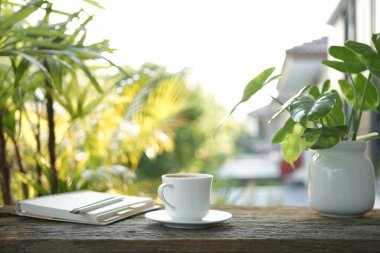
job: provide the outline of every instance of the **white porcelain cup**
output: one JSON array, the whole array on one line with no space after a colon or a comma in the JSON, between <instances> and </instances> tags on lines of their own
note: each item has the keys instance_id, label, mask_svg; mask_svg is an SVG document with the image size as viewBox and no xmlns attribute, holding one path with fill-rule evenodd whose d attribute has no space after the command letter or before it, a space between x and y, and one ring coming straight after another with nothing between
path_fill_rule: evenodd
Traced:
<instances>
[{"instance_id":1,"label":"white porcelain cup","mask_svg":"<svg viewBox=\"0 0 380 253\"><path fill-rule=\"evenodd\" d=\"M166 213L174 220L183 221L199 221L208 214L210 203L210 195L213 177L212 175L207 174L185 173L179 173L175 174L167 174L162 176L163 185L162 183L158 189L158 194L165 206Z\"/></svg>"}]
</instances>

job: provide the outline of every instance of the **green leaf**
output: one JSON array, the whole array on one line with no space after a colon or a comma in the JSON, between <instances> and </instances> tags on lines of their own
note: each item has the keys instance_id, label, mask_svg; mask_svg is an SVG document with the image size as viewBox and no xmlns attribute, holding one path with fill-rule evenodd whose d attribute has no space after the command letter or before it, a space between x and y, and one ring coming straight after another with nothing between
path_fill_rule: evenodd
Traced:
<instances>
[{"instance_id":1,"label":"green leaf","mask_svg":"<svg viewBox=\"0 0 380 253\"><path fill-rule=\"evenodd\" d=\"M315 85L313 85L309 91L309 94L315 99L316 99L321 95L317 86Z\"/></svg>"},{"instance_id":2,"label":"green leaf","mask_svg":"<svg viewBox=\"0 0 380 253\"><path fill-rule=\"evenodd\" d=\"M281 74L277 75L276 75L267 80L264 85L265 85L281 77Z\"/></svg>"},{"instance_id":3,"label":"green leaf","mask_svg":"<svg viewBox=\"0 0 380 253\"><path fill-rule=\"evenodd\" d=\"M377 89L375 85L369 80L367 93L366 94L364 101L363 110L371 110L377 113L377 109L379 104L379 94ZM355 80L355 86L358 94L358 98L359 102L361 102L363 98L364 94L364 90L368 79L361 74L358 74Z\"/></svg>"},{"instance_id":4,"label":"green leaf","mask_svg":"<svg viewBox=\"0 0 380 253\"><path fill-rule=\"evenodd\" d=\"M0 64L0 105L1 107L4 106L5 102L6 101L8 97L12 96L14 93L15 88L13 84L13 81L10 75L11 71L10 67L6 69L8 70L4 70Z\"/></svg>"},{"instance_id":5,"label":"green leaf","mask_svg":"<svg viewBox=\"0 0 380 253\"><path fill-rule=\"evenodd\" d=\"M83 61L81 61L78 57L73 54L68 55L68 56L85 74L89 79L96 89L97 91L101 93L102 91L102 87L101 89L100 85L95 77L88 68Z\"/></svg>"},{"instance_id":6,"label":"green leaf","mask_svg":"<svg viewBox=\"0 0 380 253\"><path fill-rule=\"evenodd\" d=\"M372 41L375 46L376 49L378 54L380 55L380 33L376 34L373 34L372 37Z\"/></svg>"},{"instance_id":7,"label":"green leaf","mask_svg":"<svg viewBox=\"0 0 380 253\"><path fill-rule=\"evenodd\" d=\"M104 59L106 58L99 53L100 52L95 52L87 48L71 48L70 51L75 53L79 58L84 59Z\"/></svg>"},{"instance_id":8,"label":"green leaf","mask_svg":"<svg viewBox=\"0 0 380 253\"><path fill-rule=\"evenodd\" d=\"M334 57L346 63L355 63L360 61L356 54L349 49L345 47L339 46L331 46L329 49L329 54Z\"/></svg>"},{"instance_id":9,"label":"green leaf","mask_svg":"<svg viewBox=\"0 0 380 253\"><path fill-rule=\"evenodd\" d=\"M275 68L273 67L271 68L269 68L263 71L257 76L249 82L246 86L244 90L242 99L241 99L240 103L248 101L251 96L252 96L264 86L265 82L271 75L274 72Z\"/></svg>"},{"instance_id":10,"label":"green leaf","mask_svg":"<svg viewBox=\"0 0 380 253\"><path fill-rule=\"evenodd\" d=\"M16 70L15 71L15 84L19 84L21 80L25 77L28 71L28 69L31 63L27 60L23 58L19 64L18 65Z\"/></svg>"},{"instance_id":11,"label":"green leaf","mask_svg":"<svg viewBox=\"0 0 380 253\"><path fill-rule=\"evenodd\" d=\"M371 58L378 58L378 56L376 52L368 45L360 42L348 40L348 41L345 42L345 46L351 50L355 53L360 57L362 57L365 59L371 60Z\"/></svg>"},{"instance_id":12,"label":"green leaf","mask_svg":"<svg viewBox=\"0 0 380 253\"><path fill-rule=\"evenodd\" d=\"M363 110L371 110L376 112L379 104L379 94L377 89L375 85L371 82L369 82L368 90L366 95L366 99L364 101ZM348 81L344 80L339 80L338 82L341 90L345 97L347 101L351 106L355 106L355 96L354 89ZM362 101L365 87L367 80L368 79L361 74L358 74L354 81L355 88L357 95L358 102Z\"/></svg>"},{"instance_id":13,"label":"green leaf","mask_svg":"<svg viewBox=\"0 0 380 253\"><path fill-rule=\"evenodd\" d=\"M62 36L60 37L68 36L61 31L43 28L37 27L30 27L28 28L22 29L4 30L0 30L0 37L7 36L20 36L31 35L50 36L56 36L54 37Z\"/></svg>"},{"instance_id":14,"label":"green leaf","mask_svg":"<svg viewBox=\"0 0 380 253\"><path fill-rule=\"evenodd\" d=\"M323 64L329 67L334 68L334 69L344 73L348 71L347 67L345 66L343 62L337 61L325 60L321 62L323 63L321 64Z\"/></svg>"},{"instance_id":15,"label":"green leaf","mask_svg":"<svg viewBox=\"0 0 380 253\"><path fill-rule=\"evenodd\" d=\"M283 104L280 108L272 117L268 123L269 123L277 117L284 111L288 108L293 101L304 93L310 86L311 85L306 85L308 86L303 87L299 92L284 103Z\"/></svg>"},{"instance_id":16,"label":"green leaf","mask_svg":"<svg viewBox=\"0 0 380 253\"><path fill-rule=\"evenodd\" d=\"M93 6L97 7L101 9L106 9L96 1L92 0L82 0Z\"/></svg>"},{"instance_id":17,"label":"green leaf","mask_svg":"<svg viewBox=\"0 0 380 253\"><path fill-rule=\"evenodd\" d=\"M336 96L336 102L329 114L328 113L327 117L323 119L323 122L325 126L329 126L344 125L345 123L345 116L343 104L342 100L340 97L339 93L334 90L331 92L334 92Z\"/></svg>"},{"instance_id":18,"label":"green leaf","mask_svg":"<svg viewBox=\"0 0 380 253\"><path fill-rule=\"evenodd\" d=\"M283 142L286 135L292 132L293 130L294 125L297 124L291 119L293 118L289 118L284 125L275 135L272 140L272 144L277 144Z\"/></svg>"},{"instance_id":19,"label":"green leaf","mask_svg":"<svg viewBox=\"0 0 380 253\"><path fill-rule=\"evenodd\" d=\"M73 52L65 50L62 51L60 50L40 49L42 50L38 50L38 53L45 55L53 54L57 55L61 55L66 57L71 60L74 64L80 68L89 79L98 92L102 93L102 89L100 85L95 77L86 65L85 62L76 55L77 54L75 53L80 51ZM65 65L70 65L69 63Z\"/></svg>"},{"instance_id":20,"label":"green leaf","mask_svg":"<svg viewBox=\"0 0 380 253\"><path fill-rule=\"evenodd\" d=\"M338 61L325 60L321 62L323 64L334 69L344 73L359 73L367 69L367 67L361 62L352 63L350 64Z\"/></svg>"},{"instance_id":21,"label":"green leaf","mask_svg":"<svg viewBox=\"0 0 380 253\"><path fill-rule=\"evenodd\" d=\"M310 95L305 95L295 99L290 105L290 111L292 119L296 122L301 122L308 114L311 110L314 105L315 101Z\"/></svg>"},{"instance_id":22,"label":"green leaf","mask_svg":"<svg viewBox=\"0 0 380 253\"><path fill-rule=\"evenodd\" d=\"M101 52L105 52L112 53L116 50L110 47L110 45L109 40L104 40L90 45L86 48L89 48L94 51Z\"/></svg>"},{"instance_id":23,"label":"green leaf","mask_svg":"<svg viewBox=\"0 0 380 253\"><path fill-rule=\"evenodd\" d=\"M62 92L62 86L63 70L62 66L58 60L53 57L47 57L45 62L46 64L52 79L54 87L59 91L57 92Z\"/></svg>"},{"instance_id":24,"label":"green leaf","mask_svg":"<svg viewBox=\"0 0 380 253\"><path fill-rule=\"evenodd\" d=\"M338 82L341 90L348 103L352 106L355 104L355 96L354 89L350 83L348 81L344 80L339 80Z\"/></svg>"},{"instance_id":25,"label":"green leaf","mask_svg":"<svg viewBox=\"0 0 380 253\"><path fill-rule=\"evenodd\" d=\"M69 46L68 44L64 43L59 43L51 42L44 40L40 38L33 38L25 36L19 35L14 35L12 37L25 42L29 42L34 45L32 46L37 46L41 48L46 48L60 50L64 50L68 48Z\"/></svg>"},{"instance_id":26,"label":"green leaf","mask_svg":"<svg viewBox=\"0 0 380 253\"><path fill-rule=\"evenodd\" d=\"M44 2L45 1L31 1L31 2L24 6L18 11L6 19L1 21L0 24L0 29L4 29L8 28L12 26L16 23L23 20L38 9Z\"/></svg>"},{"instance_id":27,"label":"green leaf","mask_svg":"<svg viewBox=\"0 0 380 253\"><path fill-rule=\"evenodd\" d=\"M304 128L299 124L295 124L291 133L287 134L284 139L283 146L284 157L287 162L293 166L295 161L297 160L300 155L302 151L301 142L301 137L304 131Z\"/></svg>"},{"instance_id":28,"label":"green leaf","mask_svg":"<svg viewBox=\"0 0 380 253\"><path fill-rule=\"evenodd\" d=\"M5 51L0 51L0 56L5 56L14 55L23 57L25 59L31 63L35 65L43 72L46 77L48 81L52 82L52 79L49 73L45 67L38 61L38 59L30 55L19 51L13 50L7 50Z\"/></svg>"},{"instance_id":29,"label":"green leaf","mask_svg":"<svg viewBox=\"0 0 380 253\"><path fill-rule=\"evenodd\" d=\"M70 43L73 44L75 43L75 46L83 46L84 41L87 36L87 29L86 27L89 22L92 21L94 16L92 15L90 15L79 25L74 33L72 33L69 39Z\"/></svg>"},{"instance_id":30,"label":"green leaf","mask_svg":"<svg viewBox=\"0 0 380 253\"><path fill-rule=\"evenodd\" d=\"M328 79L323 83L322 90L322 94L327 93L330 89L330 80Z\"/></svg>"},{"instance_id":31,"label":"green leaf","mask_svg":"<svg viewBox=\"0 0 380 253\"><path fill-rule=\"evenodd\" d=\"M106 61L111 65L117 68L122 73L126 74L123 68L119 66L109 59L101 54L101 53L93 51L95 50L95 49L83 48L79 48L75 47L77 48L71 48L70 51L75 53L77 56L83 60L90 59L94 59L94 60L98 59L102 59ZM97 51L113 52L113 49L103 47L101 48L96 48Z\"/></svg>"},{"instance_id":32,"label":"green leaf","mask_svg":"<svg viewBox=\"0 0 380 253\"><path fill-rule=\"evenodd\" d=\"M345 41L345 46L357 54L362 62L365 64L369 71L373 74L378 78L380 78L380 56L368 45L363 43L352 41Z\"/></svg>"},{"instance_id":33,"label":"green leaf","mask_svg":"<svg viewBox=\"0 0 380 253\"><path fill-rule=\"evenodd\" d=\"M312 128L307 128L303 133L300 140L301 146L304 149L309 149L314 146L315 143L317 142L321 135L322 130L320 129L322 128L310 129Z\"/></svg>"},{"instance_id":34,"label":"green leaf","mask_svg":"<svg viewBox=\"0 0 380 253\"><path fill-rule=\"evenodd\" d=\"M329 92L321 96L315 101L310 95L306 95L296 98L290 106L290 110L292 119L296 122L301 122L306 116L308 120L315 121L323 117L329 113L332 109L335 103L335 93Z\"/></svg>"},{"instance_id":35,"label":"green leaf","mask_svg":"<svg viewBox=\"0 0 380 253\"><path fill-rule=\"evenodd\" d=\"M10 111L9 110L5 110L3 116L3 123L5 132L10 136L15 136L16 132L16 117L15 112L14 110Z\"/></svg>"},{"instance_id":36,"label":"green leaf","mask_svg":"<svg viewBox=\"0 0 380 253\"><path fill-rule=\"evenodd\" d=\"M328 93L324 94L317 99L314 104L310 111L309 111L307 115L309 120L315 121L323 117L329 113L332 109L336 102L336 95L333 91Z\"/></svg>"},{"instance_id":37,"label":"green leaf","mask_svg":"<svg viewBox=\"0 0 380 253\"><path fill-rule=\"evenodd\" d=\"M314 128L308 128L303 132L301 144L303 148L319 149L326 149L330 148L334 146L339 142L341 138L347 135L348 130L346 125L341 125L339 126L330 127Z\"/></svg>"},{"instance_id":38,"label":"green leaf","mask_svg":"<svg viewBox=\"0 0 380 253\"><path fill-rule=\"evenodd\" d=\"M280 75L275 76L268 80L268 79L274 71L276 69L273 67L266 69L263 71L249 82L246 86L244 90L243 95L241 99L231 110L228 114L224 116L224 117L218 125L217 128L218 129L223 125L225 121L236 109L240 104L247 101L257 92L263 87L271 81L278 78L279 76Z\"/></svg>"}]
</instances>

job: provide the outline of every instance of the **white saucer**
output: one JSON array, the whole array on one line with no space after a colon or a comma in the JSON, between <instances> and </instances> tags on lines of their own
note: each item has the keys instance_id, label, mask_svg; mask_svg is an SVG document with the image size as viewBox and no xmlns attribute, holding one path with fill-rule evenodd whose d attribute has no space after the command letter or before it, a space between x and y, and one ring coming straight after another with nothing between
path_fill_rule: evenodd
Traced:
<instances>
[{"instance_id":1,"label":"white saucer","mask_svg":"<svg viewBox=\"0 0 380 253\"><path fill-rule=\"evenodd\" d=\"M224 211L214 210L210 210L207 216L205 216L202 220L198 221L180 221L174 220L170 217L168 215L165 210L156 210L158 211L153 211L145 214L145 217L148 219L159 222L163 224L168 227L176 228L191 229L208 227L224 221L229 220L233 215Z\"/></svg>"}]
</instances>

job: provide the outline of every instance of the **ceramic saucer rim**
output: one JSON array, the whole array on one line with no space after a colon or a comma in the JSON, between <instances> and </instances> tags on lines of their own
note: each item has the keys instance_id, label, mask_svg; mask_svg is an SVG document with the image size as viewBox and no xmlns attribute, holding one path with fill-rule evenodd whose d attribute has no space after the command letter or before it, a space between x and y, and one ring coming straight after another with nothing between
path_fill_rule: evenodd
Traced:
<instances>
[{"instance_id":1,"label":"ceramic saucer rim","mask_svg":"<svg viewBox=\"0 0 380 253\"><path fill-rule=\"evenodd\" d=\"M145 216L146 218L157 222L171 224L186 225L193 226L200 225L198 226L210 225L226 221L232 218L232 214L228 212L219 210L210 210L208 215L207 216L217 212L222 214L226 217L222 217L221 219L213 220L192 221L187 221L173 220L168 216L167 215L165 210L163 209L159 209L161 210L158 210L146 213ZM157 215L162 214L162 213L167 216L168 219L163 219L159 217L154 217Z\"/></svg>"}]
</instances>

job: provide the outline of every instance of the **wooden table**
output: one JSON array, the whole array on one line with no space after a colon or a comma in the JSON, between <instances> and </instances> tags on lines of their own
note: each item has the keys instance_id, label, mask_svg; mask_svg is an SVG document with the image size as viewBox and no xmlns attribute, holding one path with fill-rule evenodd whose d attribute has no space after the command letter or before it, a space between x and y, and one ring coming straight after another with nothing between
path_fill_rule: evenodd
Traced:
<instances>
[{"instance_id":1,"label":"wooden table","mask_svg":"<svg viewBox=\"0 0 380 253\"><path fill-rule=\"evenodd\" d=\"M86 225L51 221L15 216L7 213L10 207L0 208L0 252L51 252L55 253L64 252L105 252L109 253L120 252L281 252L380 252L380 210L374 210L361 219L338 219L321 217L308 208L277 207L273 208L223 207L219 206L213 208L232 212L233 218L229 221L210 228L190 230L168 228L162 225L146 219L141 215L106 226Z\"/></svg>"}]
</instances>

